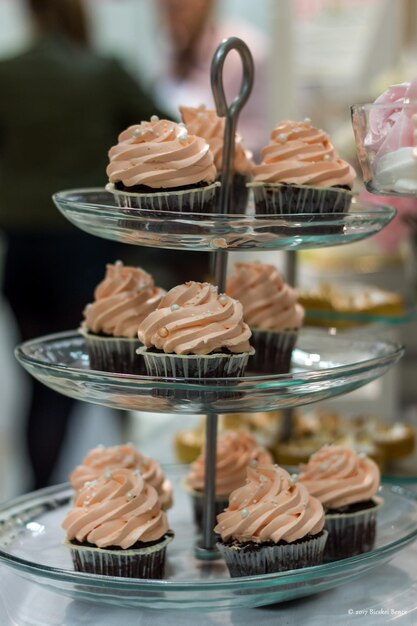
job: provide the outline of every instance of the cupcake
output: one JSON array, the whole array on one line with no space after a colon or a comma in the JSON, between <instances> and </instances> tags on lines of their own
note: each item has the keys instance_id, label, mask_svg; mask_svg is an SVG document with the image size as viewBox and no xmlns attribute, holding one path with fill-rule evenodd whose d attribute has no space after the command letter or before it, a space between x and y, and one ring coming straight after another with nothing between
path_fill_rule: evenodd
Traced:
<instances>
[{"instance_id":1,"label":"cupcake","mask_svg":"<svg viewBox=\"0 0 417 626\"><path fill-rule=\"evenodd\" d=\"M88 452L81 464L77 466L69 476L70 483L76 493L80 492L87 482L93 482L103 474L122 468L134 470L138 470L141 474L146 483L152 486L157 491L162 509L167 510L172 506L172 485L165 477L160 464L155 460L144 456L130 443L109 447L100 445Z\"/></svg>"},{"instance_id":2,"label":"cupcake","mask_svg":"<svg viewBox=\"0 0 417 626\"><path fill-rule=\"evenodd\" d=\"M230 494L228 509L217 517L217 525L214 530L221 536L217 546L226 561L231 577L248 576L284 571L317 565L322 563L327 534L324 528L324 512L320 501L311 495L303 484L295 482L284 469L273 465L259 465L255 468L248 467L246 484Z\"/></svg>"},{"instance_id":3,"label":"cupcake","mask_svg":"<svg viewBox=\"0 0 417 626\"><path fill-rule=\"evenodd\" d=\"M215 166L218 172L218 180L221 182L223 147L225 124L225 118L219 118L214 110L206 109L205 105L201 105L196 108L181 106L180 110L183 121L190 134L202 137L207 141L213 154ZM246 185L250 181L254 165L251 152L243 148L242 139L237 133L235 139L234 159L233 166L234 170L232 191L231 192L230 212L236 214L244 214L246 209L248 194L248 189Z\"/></svg>"},{"instance_id":4,"label":"cupcake","mask_svg":"<svg viewBox=\"0 0 417 626\"><path fill-rule=\"evenodd\" d=\"M254 167L254 181L249 185L253 187L256 213L260 214L335 213L346 212L349 208L352 196L351 190L355 175L353 168L339 156L326 133L313 127L308 119L301 122L283 121L272 131L268 145L262 150L262 162Z\"/></svg>"},{"instance_id":5,"label":"cupcake","mask_svg":"<svg viewBox=\"0 0 417 626\"><path fill-rule=\"evenodd\" d=\"M166 211L204 213L212 213L215 209L215 197L216 187L220 184L215 182L217 172L213 162L213 157L208 144L203 138L190 135L184 125L152 116L151 120L131 126L119 135L118 144L110 149L107 173L110 182L105 189L114 194L119 206L136 209L148 209L160 212Z\"/></svg>"},{"instance_id":6,"label":"cupcake","mask_svg":"<svg viewBox=\"0 0 417 626\"><path fill-rule=\"evenodd\" d=\"M285 281L274 265L258 263L235 263L235 273L228 278L226 289L227 294L237 299L242 303L244 319L251 329L252 335L252 343L255 349L255 354L250 358L249 369L259 373L289 373L292 351L297 339L298 330L303 321L304 309L297 301L296 293Z\"/></svg>"},{"instance_id":7,"label":"cupcake","mask_svg":"<svg viewBox=\"0 0 417 626\"><path fill-rule=\"evenodd\" d=\"M87 482L78 494L73 507L64 519L62 526L66 532L66 544L70 549L74 567L76 571L120 577L158 579L164 576L166 546L173 539L173 533L169 529L166 514L162 511L156 490L145 481L138 470L119 468L112 472L108 472L91 482Z\"/></svg>"},{"instance_id":8,"label":"cupcake","mask_svg":"<svg viewBox=\"0 0 417 626\"><path fill-rule=\"evenodd\" d=\"M254 352L249 343L251 332L244 320L241 303L225 294L219 294L217 288L210 284L191 281L171 289L160 302L156 310L149 314L140 324L138 334L139 340L145 345L137 351L143 355L148 374L153 376L172 377L191 379L234 377L242 376L249 357Z\"/></svg>"},{"instance_id":9,"label":"cupcake","mask_svg":"<svg viewBox=\"0 0 417 626\"><path fill-rule=\"evenodd\" d=\"M233 491L245 484L247 466L251 464L265 464L272 463L272 459L267 450L260 446L255 438L247 432L243 431L228 431L217 438L216 461L215 506L216 515L220 513L227 507L229 494ZM202 531L203 507L203 498L205 487L205 450L191 466L190 471L185 480L185 486L192 496L194 509L194 518L197 528Z\"/></svg>"},{"instance_id":10,"label":"cupcake","mask_svg":"<svg viewBox=\"0 0 417 626\"><path fill-rule=\"evenodd\" d=\"M341 559L369 551L375 546L377 511L382 504L382 500L376 496L380 482L380 472L376 463L364 455L359 455L350 448L331 445L322 448L310 457L309 463L300 466L299 482L306 486L311 494L318 498L323 505L326 515L326 528L329 533L325 556L328 561Z\"/></svg>"},{"instance_id":11,"label":"cupcake","mask_svg":"<svg viewBox=\"0 0 417 626\"><path fill-rule=\"evenodd\" d=\"M136 350L140 345L137 339L137 332L140 322L152 311L157 307L165 292L162 288L155 287L153 279L149 274L139 267L125 266L119 261L114 264L107 264L105 278L96 288L94 294L94 302L86 306L80 332L84 335L89 356L91 369L121 373L144 374L143 360L137 357Z\"/></svg>"}]
</instances>

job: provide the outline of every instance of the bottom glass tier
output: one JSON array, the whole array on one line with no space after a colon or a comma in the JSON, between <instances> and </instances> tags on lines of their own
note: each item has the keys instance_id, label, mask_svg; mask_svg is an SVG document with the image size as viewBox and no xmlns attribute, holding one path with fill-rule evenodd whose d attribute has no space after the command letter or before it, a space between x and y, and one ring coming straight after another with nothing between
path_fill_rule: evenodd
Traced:
<instances>
[{"instance_id":1,"label":"bottom glass tier","mask_svg":"<svg viewBox=\"0 0 417 626\"><path fill-rule=\"evenodd\" d=\"M281 573L230 579L222 559L205 562L195 559L194 548L197 537L192 520L191 504L180 486L186 469L179 467L173 467L166 470L174 485L175 505L169 513L170 524L175 534L174 540L168 547L166 580L144 580L108 577L74 572L69 551L63 544L64 533L60 525L68 509L72 491L67 485L60 485L26 495L2 506L0 510L0 560L24 578L45 588L75 599L128 607L145 607L155 609L192 609L217 610L233 607L256 607L311 595L346 583L387 561L417 537L417 496L397 486L382 486L380 490L384 503L378 514L376 547L370 552L328 564Z\"/></svg>"}]
</instances>

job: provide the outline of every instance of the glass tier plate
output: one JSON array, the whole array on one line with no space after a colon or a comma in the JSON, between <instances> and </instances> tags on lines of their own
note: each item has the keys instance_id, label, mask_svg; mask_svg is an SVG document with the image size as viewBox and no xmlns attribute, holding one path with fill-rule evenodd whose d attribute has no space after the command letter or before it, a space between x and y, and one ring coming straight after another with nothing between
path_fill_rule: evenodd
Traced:
<instances>
[{"instance_id":1,"label":"glass tier plate","mask_svg":"<svg viewBox=\"0 0 417 626\"><path fill-rule=\"evenodd\" d=\"M252 607L275 603L314 594L349 582L392 558L399 549L403 548L417 537L417 496L397 486L382 486L379 491L385 502L378 514L376 547L370 552L328 564L280 573L230 579L222 560L202 561L195 559L194 552L197 536L192 520L191 503L180 485L185 469L177 467L167 468L167 473L174 485L176 502L169 514L170 525L175 533L174 539L168 546L166 576L164 580L145 580L110 577L73 572L70 553L63 543L64 533L60 525L68 509L72 492L68 485L59 485L26 495L0 507L0 560L27 580L64 595L77 599L122 606L148 607L154 609L193 609L216 610L233 607Z\"/></svg>"},{"instance_id":2,"label":"glass tier plate","mask_svg":"<svg viewBox=\"0 0 417 626\"><path fill-rule=\"evenodd\" d=\"M200 379L196 382L177 378L162 378L101 372L90 369L85 340L76 330L30 340L16 349L17 359L32 375L48 386L59 392L77 399L123 409L167 413L226 413L268 411L297 406L319 401L351 391L383 375L403 355L403 348L397 344L376 340L357 340L352 333L339 334L319 329L301 329L292 357L291 372L286 374L251 375L250 371L242 378L214 378Z\"/></svg>"},{"instance_id":3,"label":"glass tier plate","mask_svg":"<svg viewBox=\"0 0 417 626\"><path fill-rule=\"evenodd\" d=\"M67 219L79 228L91 234L125 243L170 249L212 251L217 249L240 250L306 249L347 244L369 237L384 228L394 217L396 211L392 207L363 202L354 198L349 212L337 214L293 214L282 216L199 214L187 213L163 212L119 207L111 194L103 189L77 189L56 193L53 198L58 208Z\"/></svg>"}]
</instances>

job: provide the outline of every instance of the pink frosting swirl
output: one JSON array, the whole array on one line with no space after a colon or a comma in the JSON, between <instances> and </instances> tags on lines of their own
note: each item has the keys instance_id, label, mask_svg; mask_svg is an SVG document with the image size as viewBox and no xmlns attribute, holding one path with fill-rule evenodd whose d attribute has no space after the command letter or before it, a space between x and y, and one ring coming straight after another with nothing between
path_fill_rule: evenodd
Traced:
<instances>
[{"instance_id":1,"label":"pink frosting swirl","mask_svg":"<svg viewBox=\"0 0 417 626\"><path fill-rule=\"evenodd\" d=\"M257 262L253 263L242 263L235 263L235 273L228 278L226 290L228 294L242 303L245 322L252 328L279 331L299 328L302 324L304 316L304 309L297 301L296 292L285 281L277 269L272 265Z\"/></svg>"},{"instance_id":2,"label":"pink frosting swirl","mask_svg":"<svg viewBox=\"0 0 417 626\"><path fill-rule=\"evenodd\" d=\"M321 503L309 493L306 487L299 483L294 483L288 473L282 468L272 465L260 465L255 468L249 467L247 471L247 484L232 492L229 499L229 507L217 517L218 524L214 529L216 533L220 534L223 540L235 539L241 542L251 541L257 543L272 542L277 543L282 540L290 543L310 535L318 535L324 528L324 512Z\"/></svg>"},{"instance_id":3,"label":"pink frosting swirl","mask_svg":"<svg viewBox=\"0 0 417 626\"><path fill-rule=\"evenodd\" d=\"M322 448L312 456L307 464L301 465L299 477L299 481L307 487L310 493L319 499L325 508L330 509L339 508L347 505L372 499L378 489L380 482L380 472L375 462L368 458L357 454L354 450L346 447L331 445Z\"/></svg>"},{"instance_id":4,"label":"pink frosting swirl","mask_svg":"<svg viewBox=\"0 0 417 626\"><path fill-rule=\"evenodd\" d=\"M95 301L87 306L84 311L84 321L81 327L87 331L91 331L96 334L104 334L116 337L135 338L140 323L148 314L156 308L166 291L154 286L154 282L151 276L141 268L125 266L119 261L113 265L107 264L105 278L97 287L95 291Z\"/></svg>"},{"instance_id":5,"label":"pink frosting swirl","mask_svg":"<svg viewBox=\"0 0 417 626\"><path fill-rule=\"evenodd\" d=\"M87 483L79 493L75 501L75 506L64 519L62 526L66 531L68 540L76 540L82 543L88 542L100 548L115 546L125 549L132 547L137 542L148 542L160 540L168 532L168 524L165 512L161 510L160 504L156 490L145 481L138 470L122 468L115 470L111 473L103 475L91 483Z\"/></svg>"},{"instance_id":6,"label":"pink frosting swirl","mask_svg":"<svg viewBox=\"0 0 417 626\"><path fill-rule=\"evenodd\" d=\"M201 105L197 108L181 106L180 109L182 119L191 134L202 137L207 141L213 154L215 166L221 172L222 164L223 142L224 136L225 119L218 117L214 110L207 109L205 105ZM242 138L236 133L235 140L234 169L238 173L250 175L254 166L252 159L252 154L249 150L245 150L242 145Z\"/></svg>"},{"instance_id":7,"label":"pink frosting swirl","mask_svg":"<svg viewBox=\"0 0 417 626\"><path fill-rule=\"evenodd\" d=\"M156 460L143 456L132 444L129 443L111 447L99 446L89 451L80 465L75 468L69 477L72 486L76 492L79 492L87 482L92 482L105 472L110 472L115 469L122 468L139 470L145 481L149 484L157 491L161 504L162 508L166 510L172 506L172 485L165 477L164 473L159 463Z\"/></svg>"},{"instance_id":8,"label":"pink frosting swirl","mask_svg":"<svg viewBox=\"0 0 417 626\"><path fill-rule=\"evenodd\" d=\"M204 355L227 348L231 353L241 353L251 351L249 340L252 332L243 320L242 305L237 301L224 294L218 294L217 288L209 284L191 281L171 289L164 297L156 310L143 320L139 327L138 336L141 342L147 347L154 347L167 353Z\"/></svg>"},{"instance_id":9,"label":"pink frosting swirl","mask_svg":"<svg viewBox=\"0 0 417 626\"><path fill-rule=\"evenodd\" d=\"M127 187L142 185L155 189L174 188L197 184L201 182L211 183L215 180L217 172L213 162L213 157L208 144L203 138L189 135L184 125L180 125L167 120L159 120L155 115L150 122L145 121L130 127L119 135L118 144L110 149L109 154L110 163L107 168L107 172L110 182L115 183L120 181Z\"/></svg>"},{"instance_id":10,"label":"pink frosting swirl","mask_svg":"<svg viewBox=\"0 0 417 626\"><path fill-rule=\"evenodd\" d=\"M263 464L272 463L272 459L268 451L260 445L252 435L245 431L228 431L217 438L216 463L216 496L228 496L232 491L245 484L247 466L254 462ZM205 451L204 451L192 465L186 480L187 485L197 491L204 491L205 483Z\"/></svg>"},{"instance_id":11,"label":"pink frosting swirl","mask_svg":"<svg viewBox=\"0 0 417 626\"><path fill-rule=\"evenodd\" d=\"M324 131L316 129L308 122L281 121L272 132L269 144L262 151L262 163L254 167L254 181L264 183L283 183L324 187L343 186L351 186L356 175L352 167L339 157L328 136Z\"/></svg>"}]
</instances>

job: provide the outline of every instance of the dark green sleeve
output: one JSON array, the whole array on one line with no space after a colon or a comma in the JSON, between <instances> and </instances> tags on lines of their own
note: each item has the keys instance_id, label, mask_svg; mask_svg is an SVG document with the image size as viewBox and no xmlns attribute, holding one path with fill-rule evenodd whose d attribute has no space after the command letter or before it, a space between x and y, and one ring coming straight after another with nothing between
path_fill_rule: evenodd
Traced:
<instances>
[{"instance_id":1,"label":"dark green sleeve","mask_svg":"<svg viewBox=\"0 0 417 626\"><path fill-rule=\"evenodd\" d=\"M160 108L154 101L151 94L147 92L139 82L133 78L125 68L117 60L112 60L109 65L110 69L110 77L109 84L111 91L111 95L114 105L114 109L120 128L124 128L132 124L137 123L142 120L149 120L152 115L158 115L158 117L165 119L170 119L171 115Z\"/></svg>"}]
</instances>

